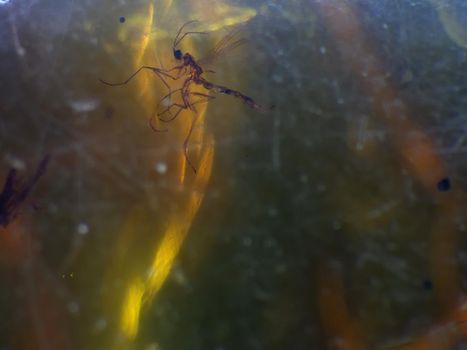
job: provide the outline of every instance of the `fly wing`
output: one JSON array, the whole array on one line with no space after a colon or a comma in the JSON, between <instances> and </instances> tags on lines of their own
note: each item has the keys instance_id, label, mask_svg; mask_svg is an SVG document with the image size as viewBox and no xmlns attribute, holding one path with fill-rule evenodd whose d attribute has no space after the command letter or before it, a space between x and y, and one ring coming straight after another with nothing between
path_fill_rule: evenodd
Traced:
<instances>
[{"instance_id":1,"label":"fly wing","mask_svg":"<svg viewBox=\"0 0 467 350\"><path fill-rule=\"evenodd\" d=\"M218 59L225 56L233 50L238 47L248 43L248 40L244 38L239 38L239 29L233 29L219 41L216 44L205 56L197 61L199 65L203 66L212 64Z\"/></svg>"}]
</instances>

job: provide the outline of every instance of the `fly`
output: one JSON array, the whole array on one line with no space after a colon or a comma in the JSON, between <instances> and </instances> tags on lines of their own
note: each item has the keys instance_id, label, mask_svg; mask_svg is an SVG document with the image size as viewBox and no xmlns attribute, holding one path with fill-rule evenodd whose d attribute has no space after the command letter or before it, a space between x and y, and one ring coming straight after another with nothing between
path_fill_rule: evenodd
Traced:
<instances>
[{"instance_id":1,"label":"fly","mask_svg":"<svg viewBox=\"0 0 467 350\"><path fill-rule=\"evenodd\" d=\"M186 36L194 34L206 34L206 32L192 31L183 31L188 26L198 21L188 21L178 31L176 35L172 46L173 56L179 64L167 70L151 66L142 66L123 82L117 83L110 83L100 79L100 81L107 85L114 86L125 85L139 73L143 70L149 70L155 73L161 80L170 92L164 96L159 101L158 108L163 101L169 100L168 106L156 115L163 122L170 122L177 118L181 111L188 109L194 111L194 117L187 135L183 144L184 155L188 163L196 174L196 169L188 157L188 146L198 114L195 105L208 102L216 98L214 96L203 93L190 91L193 84L200 86L207 90L232 96L238 99L251 108L263 111L267 110L257 103L250 97L236 90L210 82L203 77L205 71L202 66L228 51L244 43L244 39L231 42L235 32L232 32L219 41L211 52L205 57L198 61L188 52L184 53L177 47ZM183 79L182 87L172 91L166 79L176 80ZM172 103L172 96L176 93L180 93L181 99L181 103ZM154 131L166 131L166 129L162 130L156 128L153 123L153 116L148 122ZM172 114L172 109L178 109L175 114ZM169 114L168 118L164 117Z\"/></svg>"}]
</instances>

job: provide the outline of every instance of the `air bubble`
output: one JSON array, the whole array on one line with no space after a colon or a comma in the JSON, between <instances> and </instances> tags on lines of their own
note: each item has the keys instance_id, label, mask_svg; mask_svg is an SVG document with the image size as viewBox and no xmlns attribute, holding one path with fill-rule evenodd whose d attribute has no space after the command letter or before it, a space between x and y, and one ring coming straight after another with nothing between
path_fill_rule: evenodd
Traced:
<instances>
[{"instance_id":1,"label":"air bubble","mask_svg":"<svg viewBox=\"0 0 467 350\"><path fill-rule=\"evenodd\" d=\"M167 164L164 162L158 162L155 166L155 170L160 174L165 174L167 171Z\"/></svg>"},{"instance_id":2,"label":"air bubble","mask_svg":"<svg viewBox=\"0 0 467 350\"><path fill-rule=\"evenodd\" d=\"M84 223L79 223L81 224L77 225L76 230L79 234L84 235L88 234L89 232L89 227L88 225Z\"/></svg>"}]
</instances>

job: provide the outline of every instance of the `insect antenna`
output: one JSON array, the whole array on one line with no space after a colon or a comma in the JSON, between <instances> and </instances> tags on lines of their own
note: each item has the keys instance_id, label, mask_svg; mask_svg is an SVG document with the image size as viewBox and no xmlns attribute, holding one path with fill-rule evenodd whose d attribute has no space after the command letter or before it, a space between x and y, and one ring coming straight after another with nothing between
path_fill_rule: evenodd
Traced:
<instances>
[{"instance_id":1,"label":"insect antenna","mask_svg":"<svg viewBox=\"0 0 467 350\"><path fill-rule=\"evenodd\" d=\"M241 29L235 28L226 35L222 37L208 53L197 61L199 65L205 65L212 64L216 60L222 57L231 52L236 48L245 44L249 43L249 40L244 38L239 38L240 30Z\"/></svg>"},{"instance_id":2,"label":"insect antenna","mask_svg":"<svg viewBox=\"0 0 467 350\"><path fill-rule=\"evenodd\" d=\"M187 35L196 34L207 34L206 32L194 31L183 32L183 31L185 27L194 23L198 23L200 21L195 20L191 20L182 25L178 31L173 43L173 51L174 53L178 51L180 51L176 49L180 43Z\"/></svg>"}]
</instances>

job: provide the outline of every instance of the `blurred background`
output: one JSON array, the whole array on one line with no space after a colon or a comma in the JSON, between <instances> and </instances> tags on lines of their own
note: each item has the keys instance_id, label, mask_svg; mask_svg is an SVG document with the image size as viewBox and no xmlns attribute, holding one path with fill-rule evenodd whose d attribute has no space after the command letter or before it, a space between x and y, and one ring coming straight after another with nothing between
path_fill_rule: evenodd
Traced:
<instances>
[{"instance_id":1,"label":"blurred background","mask_svg":"<svg viewBox=\"0 0 467 350\"><path fill-rule=\"evenodd\" d=\"M0 227L0 349L142 349L146 350L201 349L467 349L465 203L467 164L467 4L460 0L278 0L264 1L242 0L118 0L6 0L0 1L0 178L0 215L18 213ZM157 117L171 103L162 98L189 78L164 79L145 68L124 86L108 86L99 81L123 82L142 65L169 70L179 64L173 57L173 41L182 25L192 19L186 30L204 33L187 35L177 47L199 59L210 53L220 53L215 59L202 61L206 80L242 92L264 108L252 109L240 99L193 86L193 92L214 95L213 100L182 111L171 123ZM8 201L9 195L31 185L27 198ZM40 163L47 155L50 159L39 181L32 183ZM18 175L13 185L5 181L14 169ZM188 164L183 145L188 148Z\"/></svg>"}]
</instances>

